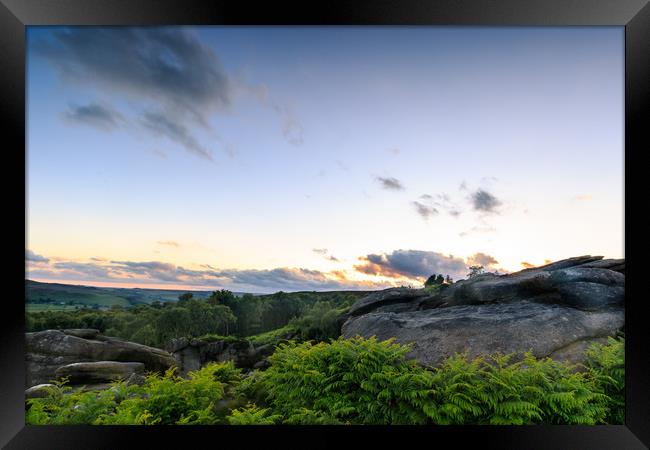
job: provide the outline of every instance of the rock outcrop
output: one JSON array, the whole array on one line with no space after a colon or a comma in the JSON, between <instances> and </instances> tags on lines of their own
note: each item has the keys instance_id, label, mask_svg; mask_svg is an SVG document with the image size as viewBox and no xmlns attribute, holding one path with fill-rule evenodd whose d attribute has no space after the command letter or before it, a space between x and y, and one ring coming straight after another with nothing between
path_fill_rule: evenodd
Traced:
<instances>
[{"instance_id":1,"label":"rock outcrop","mask_svg":"<svg viewBox=\"0 0 650 450\"><path fill-rule=\"evenodd\" d=\"M124 380L129 379L133 374L144 375L144 364L140 362L97 361L99 362L86 362L74 363L62 366L56 369L55 374L56 378L60 378L67 377L70 384L86 384L109 383L117 379Z\"/></svg>"},{"instance_id":2,"label":"rock outcrop","mask_svg":"<svg viewBox=\"0 0 650 450\"><path fill-rule=\"evenodd\" d=\"M484 274L443 287L431 296L422 290L400 288L380 291L360 300L353 305L342 328L343 337L363 336L368 337L375 335L380 341L393 337L400 343L410 343L414 346L410 355L426 365L435 365L457 352L466 352L471 356L488 353L519 353L530 350L537 356L579 362L589 343L601 341L624 327L624 260L604 260L600 257L584 256L560 261L541 267L529 269L506 275Z\"/></svg>"},{"instance_id":3,"label":"rock outcrop","mask_svg":"<svg viewBox=\"0 0 650 450\"><path fill-rule=\"evenodd\" d=\"M200 339L177 338L172 340L167 344L166 349L175 357L180 374L184 376L190 371L197 370L209 362L232 361L239 368L249 369L262 367L264 359L273 352L273 346L268 345L255 348L247 339L228 339L213 341L208 341Z\"/></svg>"},{"instance_id":4,"label":"rock outcrop","mask_svg":"<svg viewBox=\"0 0 650 450\"><path fill-rule=\"evenodd\" d=\"M56 378L56 370L63 366L75 363L98 362L115 362L142 363L145 371L163 371L176 365L176 361L171 354L163 350L115 338L101 335L98 330L85 329L81 330L48 330L30 333L26 333L26 386L31 386L42 383L46 383Z\"/></svg>"}]
</instances>

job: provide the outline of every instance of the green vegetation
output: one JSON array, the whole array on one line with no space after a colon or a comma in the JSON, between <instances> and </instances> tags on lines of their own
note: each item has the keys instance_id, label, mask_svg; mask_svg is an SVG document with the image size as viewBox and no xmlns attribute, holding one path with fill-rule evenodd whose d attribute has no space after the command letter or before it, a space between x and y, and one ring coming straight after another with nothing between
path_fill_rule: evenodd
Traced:
<instances>
[{"instance_id":1,"label":"green vegetation","mask_svg":"<svg viewBox=\"0 0 650 450\"><path fill-rule=\"evenodd\" d=\"M27 311L26 316L27 331L39 331L47 329L94 328L105 334L156 347L163 347L173 338L185 337L194 338L211 335L214 341L216 336L232 336L237 338L255 336L280 329L289 325L303 339L324 340L337 337L340 333L339 317L364 292L327 292L323 293L309 292L287 293L280 292L270 295L255 296L248 294L238 297L229 291L221 290L213 293L206 298L195 298L192 292L180 295L177 302L142 304L130 307L113 306L105 310L86 308L61 311ZM278 341L267 335L268 343Z\"/></svg>"},{"instance_id":2,"label":"green vegetation","mask_svg":"<svg viewBox=\"0 0 650 450\"><path fill-rule=\"evenodd\" d=\"M410 348L392 342L358 338L338 339L315 344L310 342L280 344L270 359L270 368L244 375L230 363L211 363L183 379L168 371L165 375L149 374L141 387L116 381L110 389L98 392L74 392L63 384L53 387L47 397L27 400L27 424L382 424L580 424L623 423L623 338L609 340L608 344L592 346L585 368L545 359L537 359L530 354L517 361L510 355L493 355L470 359L463 355L456 355L437 368L427 369L405 358Z\"/></svg>"}]
</instances>

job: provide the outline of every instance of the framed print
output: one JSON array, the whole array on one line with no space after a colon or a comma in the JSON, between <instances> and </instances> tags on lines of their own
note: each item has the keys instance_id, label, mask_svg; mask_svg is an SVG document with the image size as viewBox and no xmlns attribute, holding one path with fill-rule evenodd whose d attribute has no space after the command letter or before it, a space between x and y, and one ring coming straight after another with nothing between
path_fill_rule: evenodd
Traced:
<instances>
[{"instance_id":1,"label":"framed print","mask_svg":"<svg viewBox=\"0 0 650 450\"><path fill-rule=\"evenodd\" d=\"M650 8L645 0L610 2L471 1L335 2L325 5L188 1L1 1L2 92L7 154L9 213L25 236L24 248L12 237L11 267L19 271L18 254L24 251L24 273L6 276L12 288L5 302L2 360L2 444L9 448L128 448L136 437L174 446L197 440L237 446L286 445L327 448L358 438L371 445L418 441L490 448L648 448L649 368L643 298L630 289L640 286L641 263L630 235L634 175L647 144Z\"/></svg>"}]
</instances>

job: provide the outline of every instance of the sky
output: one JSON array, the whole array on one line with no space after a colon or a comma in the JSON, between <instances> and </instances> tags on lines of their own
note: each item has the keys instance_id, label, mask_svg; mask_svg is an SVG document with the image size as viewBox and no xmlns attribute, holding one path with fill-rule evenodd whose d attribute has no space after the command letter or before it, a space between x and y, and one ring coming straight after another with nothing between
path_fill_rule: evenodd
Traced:
<instances>
[{"instance_id":1,"label":"sky","mask_svg":"<svg viewBox=\"0 0 650 450\"><path fill-rule=\"evenodd\" d=\"M146 27L29 27L27 33L27 186L26 277L40 281L104 286L231 290L258 293L305 290L374 289L404 285L418 286L432 272L465 279L470 264L505 273L573 256L624 257L624 31L622 27Z\"/></svg>"}]
</instances>

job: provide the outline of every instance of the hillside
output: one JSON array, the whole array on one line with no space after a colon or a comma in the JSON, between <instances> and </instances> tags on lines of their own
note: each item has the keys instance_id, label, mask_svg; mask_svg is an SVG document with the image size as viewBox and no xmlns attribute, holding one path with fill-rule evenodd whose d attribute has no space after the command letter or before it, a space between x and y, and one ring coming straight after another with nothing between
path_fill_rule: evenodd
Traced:
<instances>
[{"instance_id":1,"label":"hillside","mask_svg":"<svg viewBox=\"0 0 650 450\"><path fill-rule=\"evenodd\" d=\"M55 309L59 310L70 309L76 307L90 307L103 308L115 305L128 307L140 304L150 304L157 301L162 302L176 301L179 295L189 291L176 290L129 288L99 287L37 282L32 280L25 280L25 300L29 311L38 311ZM210 291L191 291L196 298L206 298L210 295ZM243 295L243 293L235 293L235 295Z\"/></svg>"}]
</instances>

